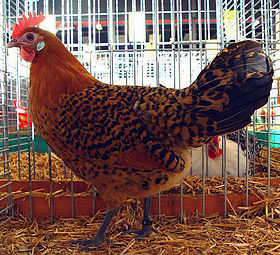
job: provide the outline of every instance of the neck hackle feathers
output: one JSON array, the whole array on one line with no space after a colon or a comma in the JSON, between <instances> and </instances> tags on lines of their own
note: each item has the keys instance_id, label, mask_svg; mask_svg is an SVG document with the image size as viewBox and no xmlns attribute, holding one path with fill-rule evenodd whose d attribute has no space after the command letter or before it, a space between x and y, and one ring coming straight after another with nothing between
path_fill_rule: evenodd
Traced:
<instances>
[{"instance_id":1,"label":"neck hackle feathers","mask_svg":"<svg viewBox=\"0 0 280 255\"><path fill-rule=\"evenodd\" d=\"M13 40L14 39L18 38L21 34L26 28L39 26L39 25L45 18L42 13L41 11L37 17L35 11L33 17L30 11L29 15L28 19L23 12L22 16L22 20L18 19L18 24L15 24L12 35Z\"/></svg>"}]
</instances>

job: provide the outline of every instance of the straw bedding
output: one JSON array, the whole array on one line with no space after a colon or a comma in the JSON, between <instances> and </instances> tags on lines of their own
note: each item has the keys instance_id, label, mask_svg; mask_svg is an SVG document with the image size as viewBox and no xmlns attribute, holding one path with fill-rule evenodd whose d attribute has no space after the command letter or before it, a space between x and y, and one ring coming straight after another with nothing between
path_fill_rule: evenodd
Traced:
<instances>
[{"instance_id":1,"label":"straw bedding","mask_svg":"<svg viewBox=\"0 0 280 255\"><path fill-rule=\"evenodd\" d=\"M256 177L249 178L249 193L254 193L259 197L259 201L254 203L251 207L236 208L233 213L226 219L218 215L211 215L206 217L196 214L184 218L184 222L181 224L178 217L170 217L162 215L159 221L154 215L154 225L158 230L160 234L154 234L142 241L135 242L132 235L125 235L120 232L133 228L140 228L142 211L138 215L129 203L124 205L118 215L114 218L108 233L113 242L104 244L100 247L91 249L92 254L280 254L280 190L277 185L271 187L271 196L267 199L266 172L268 159L256 158ZM67 243L68 239L88 238L96 232L105 213L99 211L93 218L82 217L73 219L56 219L53 224L48 220L35 219L31 222L20 215L10 219L6 223L0 226L0 254L76 254L77 248ZM183 193L201 197L203 180L196 176L189 176L183 183ZM48 156L44 154L36 154L35 178L41 180L48 179ZM220 177L205 179L206 194L224 194L224 180ZM62 180L69 179L70 175L68 169L65 176L63 169L63 163L53 154L52 159L52 176L54 180ZM230 177L227 186L228 193L244 193L246 189L246 179ZM272 153L271 174L277 178L280 167L280 150ZM28 179L28 154L21 153L21 180ZM18 169L17 156L10 155L10 169ZM18 172L12 170L12 180L18 180ZM177 187L168 192L179 193L179 188ZM0 222L8 218L0 215Z\"/></svg>"}]
</instances>

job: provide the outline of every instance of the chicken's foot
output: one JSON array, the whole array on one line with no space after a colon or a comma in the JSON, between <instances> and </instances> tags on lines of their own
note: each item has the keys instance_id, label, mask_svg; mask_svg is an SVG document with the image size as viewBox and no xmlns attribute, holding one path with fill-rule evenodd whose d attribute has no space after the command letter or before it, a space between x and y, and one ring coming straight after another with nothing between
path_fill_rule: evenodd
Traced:
<instances>
[{"instance_id":1,"label":"chicken's foot","mask_svg":"<svg viewBox=\"0 0 280 255\"><path fill-rule=\"evenodd\" d=\"M105 241L110 242L110 240L105 237L105 232L109 225L113 217L117 212L119 208L111 210L109 210L105 216L103 221L95 237L91 239L79 240L71 240L69 241L70 243L75 245L78 244L83 245L82 247L78 249L78 252L87 251L90 247L94 246L98 246L105 242Z\"/></svg>"},{"instance_id":2,"label":"chicken's foot","mask_svg":"<svg viewBox=\"0 0 280 255\"><path fill-rule=\"evenodd\" d=\"M134 234L138 235L134 238L137 240L139 240L149 236L151 232L158 233L158 231L154 228L152 226L152 222L150 219L151 200L153 198L150 196L144 198L144 214L142 222L142 229L138 230L130 231L123 232L126 234Z\"/></svg>"}]
</instances>

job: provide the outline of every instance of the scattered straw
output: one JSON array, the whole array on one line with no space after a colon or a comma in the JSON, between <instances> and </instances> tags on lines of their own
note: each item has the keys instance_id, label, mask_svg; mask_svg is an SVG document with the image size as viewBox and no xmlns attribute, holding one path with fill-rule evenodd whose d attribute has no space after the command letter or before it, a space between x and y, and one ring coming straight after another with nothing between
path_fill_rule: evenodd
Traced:
<instances>
[{"instance_id":1,"label":"scattered straw","mask_svg":"<svg viewBox=\"0 0 280 255\"><path fill-rule=\"evenodd\" d=\"M134 240L133 235L121 234L121 232L130 229L139 228L141 223L141 215L135 215L135 211L128 205L125 205L114 219L108 231L108 236L113 241L110 243L105 243L99 247L90 248L92 254L162 254L280 254L280 232L279 227L280 221L278 213L276 219L269 218L265 215L260 215L251 219L233 215L226 219L216 215L212 215L204 218L198 215L187 217L185 224L180 224L178 217L170 217L162 216L160 222L154 218L154 226L159 232L158 234L152 233L149 238L139 241ZM31 222L21 217L14 218L10 218L9 222L0 227L0 254L77 254L78 246L72 246L67 241L72 239L89 238L97 231L104 216L103 212L98 214L94 219L83 217L72 219L57 219L53 225L47 220L35 220Z\"/></svg>"},{"instance_id":2,"label":"scattered straw","mask_svg":"<svg viewBox=\"0 0 280 255\"><path fill-rule=\"evenodd\" d=\"M126 204L114 219L108 231L108 236L112 239L112 243L105 243L99 247L91 248L92 254L195 254L280 254L280 190L278 186L271 186L271 196L267 198L266 170L267 166L267 159L256 158L257 167L256 177L249 179L249 193L256 195L261 200L248 207L234 208L228 199L229 205L233 210L233 214L227 220L217 215L212 215L205 217L198 215L193 215L189 217L184 216L184 224L180 224L178 217L169 217L162 215L160 222L154 216L154 227L158 230L158 234L152 233L150 237L142 241L134 241L133 236L120 234L129 229L141 228L141 215L136 215L131 206ZM104 212L99 212L92 218L83 217L72 219L57 219L53 225L49 220L35 220L31 222L19 215L14 218L10 218L4 224L0 225L0 254L10 255L15 254L77 254L78 246L72 246L66 241L72 239L89 238L96 233L104 216ZM188 176L183 183L183 193L197 196L202 196L202 179L196 176ZM48 154L36 154L36 179L48 180ZM64 174L64 166L61 160L52 153L52 175L54 180L65 180L70 178L69 170ZM205 183L206 194L224 194L224 178L206 178ZM230 177L227 186L228 193L244 193L246 189L246 182L244 178L236 178ZM28 180L28 157L27 153L21 153L21 180ZM17 154L10 154L10 165L13 180L18 180L18 167ZM272 175L277 177L280 169L280 158L278 153L272 153ZM47 195L40 190L33 191L33 195ZM59 190L54 193L55 196L65 195L65 191ZM15 196L26 196L28 193L15 192ZM179 193L179 188L177 187L168 192ZM0 224L8 218L0 216Z\"/></svg>"}]
</instances>

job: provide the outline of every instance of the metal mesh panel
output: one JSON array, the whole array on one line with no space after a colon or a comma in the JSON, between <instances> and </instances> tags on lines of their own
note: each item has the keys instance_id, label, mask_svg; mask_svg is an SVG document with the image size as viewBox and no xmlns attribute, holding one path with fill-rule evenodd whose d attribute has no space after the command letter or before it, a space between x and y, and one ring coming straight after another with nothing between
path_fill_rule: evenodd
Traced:
<instances>
[{"instance_id":1,"label":"metal mesh panel","mask_svg":"<svg viewBox=\"0 0 280 255\"><path fill-rule=\"evenodd\" d=\"M271 152L279 153L275 148L279 147L279 101L280 72L279 68L280 50L280 5L278 0L205 0L201 1L193 0L138 0L77 0L39 0L19 1L7 0L3 7L1 28L8 30L7 36L10 40L12 25L22 12L35 11L42 11L47 17L44 27L56 34L66 46L84 65L96 78L106 83L123 85L162 86L180 89L188 86L194 81L199 73L214 57L220 49L237 40L253 39L261 42L266 53L270 55L274 63L275 79L269 102L263 109L266 114L262 115L262 109L258 110L253 117L253 123L246 130L248 140L248 133L258 135L258 141L265 144L264 148L267 152L265 158L268 163L267 176L270 180L271 162ZM18 154L18 177L21 173L21 152L27 151L29 160L29 179L31 192L32 180L36 176L34 141L38 138L33 127L28 125L25 129L19 126L19 107L28 107L27 97L28 91L28 65L20 59L17 52L10 51L6 53L3 39L1 45L1 73L3 77L1 81L3 132L3 167L7 172L8 162L8 151ZM241 172L246 173L246 203L248 204L249 181L250 175L254 175L257 164L254 155L253 160L253 168L249 168L249 160L246 154L246 169L240 169L239 158L236 159L238 172L237 177ZM227 215L226 201L227 189L227 173L225 169L227 159L226 150L227 142L223 137L223 157L220 175L224 177L225 185L225 215ZM202 172L203 184L209 172L206 146L202 150ZM73 181L72 184L72 216L74 216L74 210ZM181 185L181 219L183 215L182 183ZM52 184L52 172L49 165L50 187ZM203 212L205 212L205 189L203 195ZM30 210L32 218L32 198L30 193ZM9 140L9 149L5 141ZM269 195L270 189L269 183L267 190ZM14 105L14 99L19 103ZM0 35L6 34L0 31Z\"/></svg>"},{"instance_id":2,"label":"metal mesh panel","mask_svg":"<svg viewBox=\"0 0 280 255\"><path fill-rule=\"evenodd\" d=\"M2 168L0 174L0 178L5 178L6 182L0 185L0 190L5 189L9 192L0 193L0 201L2 206L0 206L0 225L5 223L8 219L4 216L9 216L13 215L12 198L10 177L9 160L9 143L8 134L9 130L8 123L9 114L8 99L8 92L7 69L7 61L5 43L6 39L5 30L6 23L5 18L5 6L0 2L0 80L0 91L1 95L0 102L1 106L0 111L0 128L1 132L0 135L0 148L1 154L0 159Z\"/></svg>"}]
</instances>

